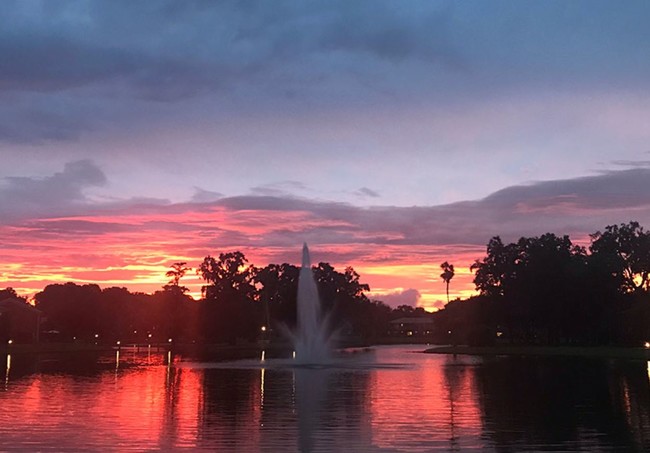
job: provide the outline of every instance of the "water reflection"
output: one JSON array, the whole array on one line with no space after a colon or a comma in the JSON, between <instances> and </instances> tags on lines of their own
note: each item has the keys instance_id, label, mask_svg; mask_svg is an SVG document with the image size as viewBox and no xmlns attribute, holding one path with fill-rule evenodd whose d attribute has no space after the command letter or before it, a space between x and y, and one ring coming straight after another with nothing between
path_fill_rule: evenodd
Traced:
<instances>
[{"instance_id":1,"label":"water reflection","mask_svg":"<svg viewBox=\"0 0 650 453\"><path fill-rule=\"evenodd\" d=\"M472 449L488 451L555 450L642 450L650 445L650 392L648 363L510 358L496 359L410 354L403 348L379 348L375 354L351 358L351 366L327 368L292 368L273 366L274 360L266 358L262 367L194 368L182 365L181 358L168 352L114 353L81 364L47 356L34 363L23 357L6 357L5 387L0 390L0 450L163 450L193 449L225 451L464 451Z\"/></svg>"},{"instance_id":2,"label":"water reflection","mask_svg":"<svg viewBox=\"0 0 650 453\"><path fill-rule=\"evenodd\" d=\"M5 383L5 387L7 387L9 383L10 372L11 368L11 354L7 354L6 361Z\"/></svg>"},{"instance_id":3,"label":"water reflection","mask_svg":"<svg viewBox=\"0 0 650 453\"><path fill-rule=\"evenodd\" d=\"M475 394L481 406L482 422L485 432L496 446L503 450L547 446L559 449L598 449L625 446L633 451L648 443L648 432L650 425L648 418L649 399L647 379L640 380L641 370L638 363L619 363L596 360L581 359L511 358L499 360L488 360L481 366L475 368Z\"/></svg>"},{"instance_id":4,"label":"water reflection","mask_svg":"<svg viewBox=\"0 0 650 453\"><path fill-rule=\"evenodd\" d=\"M264 406L264 402L265 382L265 372L266 372L265 368L261 368L260 371L260 407L263 411Z\"/></svg>"},{"instance_id":5,"label":"water reflection","mask_svg":"<svg viewBox=\"0 0 650 453\"><path fill-rule=\"evenodd\" d=\"M301 452L310 452L314 450L314 445L318 434L317 430L321 423L321 416L323 412L323 407L325 395L327 391L328 379L330 371L321 369L295 369L293 373L295 385L299 441L298 445Z\"/></svg>"},{"instance_id":6,"label":"water reflection","mask_svg":"<svg viewBox=\"0 0 650 453\"><path fill-rule=\"evenodd\" d=\"M460 448L457 423L460 421L459 414L456 414L458 404L456 401L461 394L464 381L468 372L468 368L463 364L456 364L457 357L452 356L450 361L443 366L443 373L447 392L449 411L449 451L459 451ZM474 419L472 425L476 424ZM448 361L451 358L447 357Z\"/></svg>"},{"instance_id":7,"label":"water reflection","mask_svg":"<svg viewBox=\"0 0 650 453\"><path fill-rule=\"evenodd\" d=\"M298 450L302 452L323 451L361 451L366 445L372 445L372 432L369 408L370 386L369 372L347 371L324 368L298 368L293 371L295 382L296 411L298 434Z\"/></svg>"},{"instance_id":8,"label":"water reflection","mask_svg":"<svg viewBox=\"0 0 650 453\"><path fill-rule=\"evenodd\" d=\"M411 451L474 449L482 447L480 418L477 404L471 394L473 359L467 357L455 359L450 356L435 356L425 355L418 358L417 367L391 370L372 374L371 405L373 441L377 446L388 449L401 448Z\"/></svg>"}]
</instances>

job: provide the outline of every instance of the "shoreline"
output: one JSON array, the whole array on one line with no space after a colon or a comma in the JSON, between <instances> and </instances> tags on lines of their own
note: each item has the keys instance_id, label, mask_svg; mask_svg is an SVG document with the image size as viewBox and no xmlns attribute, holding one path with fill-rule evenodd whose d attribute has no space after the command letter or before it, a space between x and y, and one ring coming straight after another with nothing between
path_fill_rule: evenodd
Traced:
<instances>
[{"instance_id":1,"label":"shoreline","mask_svg":"<svg viewBox=\"0 0 650 453\"><path fill-rule=\"evenodd\" d=\"M233 345L229 344L211 343L200 344L190 343L171 343L161 343L141 344L125 343L120 345L110 344L76 343L32 343L5 345L0 346L0 354L26 354L59 353L71 354L92 352L97 353L121 350L125 352L130 351L146 352L148 348L153 352L170 351L181 354L214 353L242 353L246 354L255 353L263 350L272 351L280 351L291 350L288 346L281 344L248 343Z\"/></svg>"},{"instance_id":2,"label":"shoreline","mask_svg":"<svg viewBox=\"0 0 650 453\"><path fill-rule=\"evenodd\" d=\"M454 354L488 356L543 356L566 357L612 358L619 359L635 359L650 360L650 349L641 347L636 348L630 347L621 347L599 346L590 347L580 346L542 346L510 345L488 346L454 346L445 345L428 348L422 353L436 354Z\"/></svg>"},{"instance_id":3,"label":"shoreline","mask_svg":"<svg viewBox=\"0 0 650 453\"><path fill-rule=\"evenodd\" d=\"M418 352L429 354L452 354L484 356L540 356L563 357L583 357L650 360L650 348L638 347L588 346L550 346L516 345L480 346L424 345L411 344L415 346L422 346L427 348ZM150 345L152 349L158 351L172 350L176 353L187 354L198 354L225 353L250 355L263 350L279 352L284 351L290 351L291 347L284 344L242 344L238 345L216 344L189 344L181 343L173 345L162 343ZM126 351L133 350L136 345L126 344L118 347L113 345L78 343L41 343L39 344L24 344L4 345L0 349L0 354L82 353L114 351L118 349ZM382 342L375 344L358 346L364 348L376 346L383 346ZM146 350L146 345L137 345L139 349Z\"/></svg>"}]
</instances>

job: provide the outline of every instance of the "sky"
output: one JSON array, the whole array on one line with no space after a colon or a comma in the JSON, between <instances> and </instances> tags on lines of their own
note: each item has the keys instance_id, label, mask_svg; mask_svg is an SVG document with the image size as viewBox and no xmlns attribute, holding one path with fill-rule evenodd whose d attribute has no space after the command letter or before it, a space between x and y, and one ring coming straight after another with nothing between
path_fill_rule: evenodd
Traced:
<instances>
[{"instance_id":1,"label":"sky","mask_svg":"<svg viewBox=\"0 0 650 453\"><path fill-rule=\"evenodd\" d=\"M574 241L588 246L589 235L608 225L636 220L650 228L650 2L644 1L339 1L63 1L7 0L0 3L0 285L30 296L50 283L71 281L153 292L166 283L164 273L173 262L184 261L194 268L207 256L240 249L254 265L287 262L299 265L302 242L309 243L313 260L329 262L341 271L351 265L371 287L371 296L395 306L402 304L435 309L447 301L439 263L447 260L456 266L449 297L466 297L474 293L470 264L483 257L488 239L499 234L505 241L551 232L570 235ZM198 297L202 281L191 272L183 282Z\"/></svg>"}]
</instances>

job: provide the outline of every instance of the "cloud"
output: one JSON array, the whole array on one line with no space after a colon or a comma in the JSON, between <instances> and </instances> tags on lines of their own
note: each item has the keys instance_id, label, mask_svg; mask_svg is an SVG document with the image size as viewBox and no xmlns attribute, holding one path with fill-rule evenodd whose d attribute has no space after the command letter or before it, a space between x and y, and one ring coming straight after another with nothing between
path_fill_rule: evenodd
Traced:
<instances>
[{"instance_id":1,"label":"cloud","mask_svg":"<svg viewBox=\"0 0 650 453\"><path fill-rule=\"evenodd\" d=\"M329 15L332 19L328 21L325 15L318 43L323 49L347 52L366 52L381 59L398 62L408 58L419 58L431 61L440 61L450 66L457 66L458 53L454 52L449 27L451 16L451 8L428 7L422 8L422 4L417 5L408 13L397 14L390 2L379 2L368 4L346 5L338 9L338 14Z\"/></svg>"},{"instance_id":2,"label":"cloud","mask_svg":"<svg viewBox=\"0 0 650 453\"><path fill-rule=\"evenodd\" d=\"M436 300L433 304L433 308L435 308L439 310L443 308L446 304L444 301L440 300Z\"/></svg>"},{"instance_id":3,"label":"cloud","mask_svg":"<svg viewBox=\"0 0 650 453\"><path fill-rule=\"evenodd\" d=\"M650 160L615 160L610 163L616 166L623 167L630 167L635 168L640 167L645 168L650 167Z\"/></svg>"},{"instance_id":4,"label":"cloud","mask_svg":"<svg viewBox=\"0 0 650 453\"><path fill-rule=\"evenodd\" d=\"M28 34L4 33L0 43L0 53L5 57L0 60L0 73L2 73L2 82L0 89L4 91L29 91L42 92L55 91L84 85L94 82L134 73L140 64L136 55L131 52L108 47L89 45L75 37L58 36L43 30L35 30Z\"/></svg>"},{"instance_id":5,"label":"cloud","mask_svg":"<svg viewBox=\"0 0 650 453\"><path fill-rule=\"evenodd\" d=\"M43 177L8 176L0 179L0 224L14 224L35 219L54 219L75 216L95 216L110 213L117 216L127 216L134 212L149 214L171 206L169 200L150 197L137 197L122 198L89 196L88 192L92 189L102 188L108 185L108 180L103 170L91 160L85 159L66 163L62 171Z\"/></svg>"},{"instance_id":6,"label":"cloud","mask_svg":"<svg viewBox=\"0 0 650 453\"><path fill-rule=\"evenodd\" d=\"M89 201L84 193L84 189L103 186L107 181L103 172L92 162L88 160L81 160L65 164L63 171L44 178L16 177L6 177L0 181L0 215L6 219L29 215L44 215L50 212L63 212L74 206L89 205Z\"/></svg>"},{"instance_id":7,"label":"cloud","mask_svg":"<svg viewBox=\"0 0 650 453\"><path fill-rule=\"evenodd\" d=\"M22 105L16 105L12 110L0 108L0 141L24 144L40 144L50 141L70 141L77 140L81 134L92 129L89 119L84 116L64 111L54 102L50 105L43 105L37 101L33 102L27 102Z\"/></svg>"},{"instance_id":8,"label":"cloud","mask_svg":"<svg viewBox=\"0 0 650 453\"><path fill-rule=\"evenodd\" d=\"M253 108L276 112L282 107L296 108L298 99L307 110L338 109L348 105L391 106L426 100L453 102L484 99L523 88L565 85L572 87L628 82L643 89L650 72L648 48L636 44L650 40L650 34L643 19L650 12L647 2L627 2L623 5L586 3L568 8L561 4L521 5L516 2L499 3L499 7L468 2L410 2L407 6L388 1L316 1L303 4L291 1L209 2L189 1L176 4L167 1L135 2L25 2L8 0L0 5L0 94L12 93L3 99L0 118L10 115L28 94L47 104L56 94L68 94L67 113L74 120L92 99L95 115L86 118L88 128L106 127L102 115L124 125L155 120L159 115L174 116L179 111L156 105L144 110L138 103L179 103L205 96L224 111L241 113ZM53 140L68 140L79 136L73 129L58 135L55 128L29 127L28 110L19 115L18 137L9 130L0 131L0 137L7 141L30 141L30 134Z\"/></svg>"},{"instance_id":9,"label":"cloud","mask_svg":"<svg viewBox=\"0 0 650 453\"><path fill-rule=\"evenodd\" d=\"M194 193L192 196L190 201L193 203L206 203L216 201L224 196L221 192L208 191L203 189L199 187L194 187Z\"/></svg>"},{"instance_id":10,"label":"cloud","mask_svg":"<svg viewBox=\"0 0 650 453\"><path fill-rule=\"evenodd\" d=\"M392 305L406 304L436 307L436 301L444 298L444 286L439 277L439 263L447 259L458 268L453 287L455 294L470 295L472 290L470 264L481 256L490 237L499 234L507 241L548 232L571 235L574 240L586 240L588 235L610 224L636 220L650 226L650 169L640 168L605 172L594 176L532 183L503 189L483 199L436 206L408 207L375 206L369 207L286 196L247 196L198 199L183 203L171 203L163 199L132 198L104 200L86 193L108 183L100 167L90 161L76 161L66 164L63 170L47 177L6 177L0 185L0 271L5 281L22 288L29 282L89 278L99 269L123 268L124 281L114 277L111 284L125 284L128 275L137 276L140 288L159 288L158 278L164 274L164 264L157 264L154 270L132 271L143 262L172 260L194 262L209 254L231 250L242 250L254 264L263 265L269 262L299 262L299 246L307 240L318 259L339 266L353 265L377 293L371 295ZM87 262L88 250L98 257L96 262Z\"/></svg>"},{"instance_id":11,"label":"cloud","mask_svg":"<svg viewBox=\"0 0 650 453\"><path fill-rule=\"evenodd\" d=\"M288 180L286 181L282 181L255 186L250 189L251 193L257 196L283 197L287 196L291 197L296 195L297 192L302 192L307 190L307 186L299 181Z\"/></svg>"},{"instance_id":12,"label":"cloud","mask_svg":"<svg viewBox=\"0 0 650 453\"><path fill-rule=\"evenodd\" d=\"M416 289L411 288L409 289L396 291L383 294L373 294L373 298L381 301L394 308L401 305L406 305L414 307L417 307L421 297L420 292Z\"/></svg>"},{"instance_id":13,"label":"cloud","mask_svg":"<svg viewBox=\"0 0 650 453\"><path fill-rule=\"evenodd\" d=\"M647 184L650 173L650 168L635 168L619 171L605 171L598 175L562 180L538 182L527 185L509 187L494 193L482 200L483 204L491 208L529 206L541 208L553 208L569 203L574 209L617 209L635 207L640 207L650 204L650 189Z\"/></svg>"},{"instance_id":14,"label":"cloud","mask_svg":"<svg viewBox=\"0 0 650 453\"><path fill-rule=\"evenodd\" d=\"M355 191L356 196L363 197L379 198L380 194L376 191L373 190L366 187L362 187Z\"/></svg>"},{"instance_id":15,"label":"cloud","mask_svg":"<svg viewBox=\"0 0 650 453\"><path fill-rule=\"evenodd\" d=\"M345 203L316 200L295 197L292 193L303 189L304 185L293 180L253 188L254 195L225 197L218 193L197 189L191 202L171 204L165 199L135 198L100 201L86 197L86 189L104 186L107 182L103 171L90 161L77 161L66 164L63 171L45 178L7 177L0 185L0 212L5 222L31 216L65 217L72 215L121 215L170 216L169 221L180 225L196 213L205 225L211 215L229 215L229 224L236 225L239 241L282 247L302 242L340 244L408 245L415 247L429 245L462 244L483 245L494 234L510 239L518 235L537 235L549 232L584 235L602 228L606 225L636 219L643 223L650 223L650 168L637 168L605 172L592 176L561 180L536 182L502 189L482 199L435 206L405 207L383 206L361 207ZM247 230L252 234L247 241Z\"/></svg>"},{"instance_id":16,"label":"cloud","mask_svg":"<svg viewBox=\"0 0 650 453\"><path fill-rule=\"evenodd\" d=\"M275 243L300 242L300 237L338 243L396 244L413 246L439 244L485 244L492 235L501 235L508 239L520 235L538 235L549 231L558 233L586 235L609 223L625 221L635 217L644 222L650 222L650 169L643 168L608 172L593 176L561 180L537 182L526 185L508 187L479 200L461 202L438 206L400 207L383 206L364 208L342 203L273 197L248 196L224 198L218 202L219 206L236 211L261 209L277 212L280 219L292 212L304 212L316 220L306 229L297 226L269 234L268 239Z\"/></svg>"},{"instance_id":17,"label":"cloud","mask_svg":"<svg viewBox=\"0 0 650 453\"><path fill-rule=\"evenodd\" d=\"M1 35L0 52L4 57L0 62L0 91L35 92L46 93L80 88L101 83L112 85L113 92L119 92L122 83L122 94L133 94L147 100L173 100L193 96L208 88L213 89L222 85L225 79L239 75L247 68L245 64L230 65L224 61L202 59L195 45L180 53L179 34L168 33L169 21L178 20L165 14L165 2L153 2L149 5L135 5L117 1L109 5L102 2L90 2L84 6L63 2L46 6L19 4L10 5L6 2L2 7L7 22ZM147 39L147 33L156 32L157 42ZM192 23L184 23L189 35L193 34L190 29ZM144 28L139 21L146 18L149 26ZM219 8L215 8L211 14L219 14ZM119 36L114 33L116 27L120 29ZM12 24L23 23L23 27ZM46 17L50 20L38 21Z\"/></svg>"}]
</instances>

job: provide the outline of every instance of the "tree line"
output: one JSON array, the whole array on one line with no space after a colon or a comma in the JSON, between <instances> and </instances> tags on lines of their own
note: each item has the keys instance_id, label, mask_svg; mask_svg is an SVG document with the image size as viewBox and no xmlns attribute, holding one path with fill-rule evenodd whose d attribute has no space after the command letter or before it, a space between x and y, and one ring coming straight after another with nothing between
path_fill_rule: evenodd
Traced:
<instances>
[{"instance_id":1,"label":"tree line","mask_svg":"<svg viewBox=\"0 0 650 453\"><path fill-rule=\"evenodd\" d=\"M587 345L613 344L640 345L650 339L650 234L637 222L608 226L603 230L590 235L590 246L584 247L573 244L569 237L547 233L537 237L522 237L518 241L506 244L496 235L487 244L486 256L471 266L478 295L463 301L453 301L434 316L439 327L436 340L451 343L489 344L499 341L517 343L559 345L564 344Z\"/></svg>"},{"instance_id":2,"label":"tree line","mask_svg":"<svg viewBox=\"0 0 650 453\"><path fill-rule=\"evenodd\" d=\"M297 288L300 267L285 263L256 267L239 250L206 257L195 270L204 281L201 300L195 300L188 295L189 289L182 284L183 277L192 270L185 262L174 263L166 274L169 280L160 290L150 294L131 292L125 288L113 287L101 289L97 284L78 284L71 282L60 284L51 284L35 295L35 305L47 318L43 329L49 337L58 341L127 342L165 342L171 339L178 342L215 343L230 343L255 341L261 337L282 340L282 330L295 328L296 321ZM369 285L360 282L360 275L350 266L340 272L328 263L322 262L312 268L318 287L323 310L332 326L345 337L367 342L386 334L390 320L408 313L424 315L424 309L416 310L406 306L393 310L382 302L368 299Z\"/></svg>"},{"instance_id":3,"label":"tree line","mask_svg":"<svg viewBox=\"0 0 650 453\"><path fill-rule=\"evenodd\" d=\"M636 221L612 226L591 235L589 247L574 245L569 237L547 233L537 237L523 237L513 243L504 243L498 235L490 239L484 256L471 266L478 295L464 300L457 299L446 304L445 308L431 315L420 308L401 306L395 309L368 297L369 285L361 283L359 274L350 266L339 272L327 262L312 267L318 287L322 305L330 324L344 336L365 343L385 340L392 320L403 317L431 317L434 324L429 340L441 343L491 344L497 342L559 345L640 344L650 340L650 234ZM116 287L101 289L98 285L69 283L48 285L35 296L36 307L43 311L47 319L43 329L62 339L87 341L141 341L222 342L253 341L261 337L278 338L282 329L292 329L296 322L297 287L300 267L285 263L256 267L239 250L206 257L194 270L204 281L201 300L191 298L181 280L192 270L185 262L174 263L166 274L169 280L158 292L147 294ZM454 266L446 261L440 265L448 299L450 283L455 274ZM14 290L0 290L0 296L18 297Z\"/></svg>"}]
</instances>

